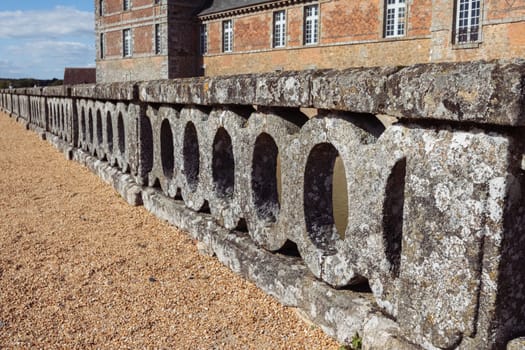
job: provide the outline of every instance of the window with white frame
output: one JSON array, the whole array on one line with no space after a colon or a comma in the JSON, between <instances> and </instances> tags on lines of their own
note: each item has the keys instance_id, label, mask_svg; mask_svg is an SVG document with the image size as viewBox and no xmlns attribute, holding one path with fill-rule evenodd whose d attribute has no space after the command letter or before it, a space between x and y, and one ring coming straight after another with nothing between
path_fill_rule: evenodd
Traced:
<instances>
[{"instance_id":1,"label":"window with white frame","mask_svg":"<svg viewBox=\"0 0 525 350\"><path fill-rule=\"evenodd\" d=\"M207 24L201 24L200 29L200 53L202 54L206 54L208 50L208 31Z\"/></svg>"},{"instance_id":2,"label":"window with white frame","mask_svg":"<svg viewBox=\"0 0 525 350\"><path fill-rule=\"evenodd\" d=\"M130 57L132 54L132 40L131 29L124 29L123 32L123 56L126 57Z\"/></svg>"},{"instance_id":3,"label":"window with white frame","mask_svg":"<svg viewBox=\"0 0 525 350\"><path fill-rule=\"evenodd\" d=\"M131 7L131 0L123 0L123 10L129 10Z\"/></svg>"},{"instance_id":4,"label":"window with white frame","mask_svg":"<svg viewBox=\"0 0 525 350\"><path fill-rule=\"evenodd\" d=\"M455 39L455 43L458 44L477 42L481 40L480 33L481 0L457 0L456 5L456 18Z\"/></svg>"},{"instance_id":5,"label":"window with white frame","mask_svg":"<svg viewBox=\"0 0 525 350\"><path fill-rule=\"evenodd\" d=\"M99 0L99 16L103 16L104 14L104 0Z\"/></svg>"},{"instance_id":6,"label":"window with white frame","mask_svg":"<svg viewBox=\"0 0 525 350\"><path fill-rule=\"evenodd\" d=\"M223 21L222 25L223 29L223 52L232 52L233 50L233 21L231 20L225 20L227 21Z\"/></svg>"},{"instance_id":7,"label":"window with white frame","mask_svg":"<svg viewBox=\"0 0 525 350\"><path fill-rule=\"evenodd\" d=\"M273 47L277 48L286 46L286 12L283 10L274 12L273 19Z\"/></svg>"},{"instance_id":8,"label":"window with white frame","mask_svg":"<svg viewBox=\"0 0 525 350\"><path fill-rule=\"evenodd\" d=\"M160 24L155 24L155 34L154 32L155 38L155 54L161 54L162 49L161 46L161 29Z\"/></svg>"},{"instance_id":9,"label":"window with white frame","mask_svg":"<svg viewBox=\"0 0 525 350\"><path fill-rule=\"evenodd\" d=\"M103 59L105 56L105 42L104 44L105 37L104 33L101 33L99 38L100 42L99 45L100 55L100 59Z\"/></svg>"},{"instance_id":10,"label":"window with white frame","mask_svg":"<svg viewBox=\"0 0 525 350\"><path fill-rule=\"evenodd\" d=\"M319 36L319 7L316 3L316 5L309 5L304 8L304 44L306 45L317 44Z\"/></svg>"},{"instance_id":11,"label":"window with white frame","mask_svg":"<svg viewBox=\"0 0 525 350\"><path fill-rule=\"evenodd\" d=\"M405 35L406 15L406 0L386 0L385 23L385 37L397 37Z\"/></svg>"}]
</instances>

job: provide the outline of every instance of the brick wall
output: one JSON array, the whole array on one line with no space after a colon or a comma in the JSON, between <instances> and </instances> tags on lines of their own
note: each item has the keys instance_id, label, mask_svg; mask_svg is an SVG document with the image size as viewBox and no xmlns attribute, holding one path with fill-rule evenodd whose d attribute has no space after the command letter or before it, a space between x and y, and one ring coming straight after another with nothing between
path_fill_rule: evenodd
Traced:
<instances>
[{"instance_id":1,"label":"brick wall","mask_svg":"<svg viewBox=\"0 0 525 350\"><path fill-rule=\"evenodd\" d=\"M200 66L199 46L199 22L195 16L195 12L202 7L202 1L195 1L192 3L178 2L174 2L169 5L168 32L169 72L169 78L188 77L199 75Z\"/></svg>"},{"instance_id":2,"label":"brick wall","mask_svg":"<svg viewBox=\"0 0 525 350\"><path fill-rule=\"evenodd\" d=\"M106 38L105 43L106 51L105 56L107 57L114 56L118 56L118 57L122 56L122 32L120 31L109 31L105 33Z\"/></svg>"},{"instance_id":3,"label":"brick wall","mask_svg":"<svg viewBox=\"0 0 525 350\"><path fill-rule=\"evenodd\" d=\"M133 49L134 47L133 54L139 54L143 53L145 54L150 53L150 54L154 53L153 39L154 37L155 25L147 25L143 26L134 28L133 33L133 43L134 41Z\"/></svg>"},{"instance_id":4,"label":"brick wall","mask_svg":"<svg viewBox=\"0 0 525 350\"><path fill-rule=\"evenodd\" d=\"M110 82L133 81L139 81L156 79L156 77L163 76L167 76L168 65L166 56L158 56L154 57L146 57L124 58L117 60L102 60L97 63L97 82Z\"/></svg>"},{"instance_id":5,"label":"brick wall","mask_svg":"<svg viewBox=\"0 0 525 350\"><path fill-rule=\"evenodd\" d=\"M380 9L377 2L369 1L332 1L321 4L321 42L327 44L359 40L372 40L377 39L381 29ZM298 7L294 12L296 12L297 19L293 29L302 33L302 26L303 18L302 8ZM298 44L301 44L299 40Z\"/></svg>"},{"instance_id":6,"label":"brick wall","mask_svg":"<svg viewBox=\"0 0 525 350\"><path fill-rule=\"evenodd\" d=\"M498 19L503 20L518 20L521 18L522 21L525 16L525 0L515 0L511 1L507 0L492 0L487 4L488 12L488 20L494 20Z\"/></svg>"},{"instance_id":7,"label":"brick wall","mask_svg":"<svg viewBox=\"0 0 525 350\"><path fill-rule=\"evenodd\" d=\"M485 0L481 2L482 10L481 15L482 19L481 42L470 45L454 45L453 38L454 7L452 2L444 0L434 1L432 16L432 50L430 56L430 62L453 61L488 60L500 58L525 57L525 1Z\"/></svg>"},{"instance_id":8,"label":"brick wall","mask_svg":"<svg viewBox=\"0 0 525 350\"><path fill-rule=\"evenodd\" d=\"M100 0L95 0L96 15L97 59L97 82L109 82L134 79L141 80L164 79L197 75L202 64L197 49L199 24L195 15L196 10L202 7L202 0L190 2L182 1L163 0L157 5L154 0L131 0L131 9L123 11L123 0L103 0L103 16L99 16ZM132 33L132 57L123 57L123 29L130 29ZM161 53L155 53L155 25L160 25L160 39ZM104 50L104 58L101 57L100 46L100 33L105 35Z\"/></svg>"},{"instance_id":9,"label":"brick wall","mask_svg":"<svg viewBox=\"0 0 525 350\"><path fill-rule=\"evenodd\" d=\"M336 68L340 69L359 66L402 65L431 62L456 61L521 57L525 56L525 0L511 2L502 0L482 0L482 38L480 42L467 45L453 45L454 1L446 0L407 0L406 34L402 37L384 38L385 0L358 1L350 0L323 0L239 14L227 14L223 17L203 16L202 20L208 25L208 54L203 57L206 75L216 75L285 70L298 70L314 68ZM307 46L303 45L303 28L304 6L319 3L320 13L320 39L318 44ZM287 24L286 48L272 48L273 11L286 10ZM232 18L234 25L234 50L230 53L222 53L222 21Z\"/></svg>"},{"instance_id":10,"label":"brick wall","mask_svg":"<svg viewBox=\"0 0 525 350\"><path fill-rule=\"evenodd\" d=\"M352 45L344 45L321 47L315 47L304 49L279 49L268 51L245 53L237 53L221 55L211 55L204 58L206 66L206 74L211 76L229 74L235 74L249 72L265 72L279 70L294 70L340 68L364 66L397 65L407 65L419 62L422 57L428 54L430 41L426 39L418 40L388 41L381 43L368 43Z\"/></svg>"},{"instance_id":11,"label":"brick wall","mask_svg":"<svg viewBox=\"0 0 525 350\"><path fill-rule=\"evenodd\" d=\"M315 68L341 68L387 64L409 64L416 63L428 58L430 49L431 0L409 2L409 15L407 21L407 36L395 40L383 38L383 1L327 0L329 1L309 2L241 15L208 20L204 19L208 25L209 41L209 52L203 59L206 66L206 75L216 75L281 70L297 70ZM303 43L303 28L304 6L319 3L320 20L318 44L306 46ZM287 26L286 48L272 48L273 12L282 9L286 11ZM233 19L234 27L234 49L232 53L222 53L222 22L226 19Z\"/></svg>"},{"instance_id":12,"label":"brick wall","mask_svg":"<svg viewBox=\"0 0 525 350\"><path fill-rule=\"evenodd\" d=\"M168 78L168 59L166 55L166 50L160 55L155 53L155 24L163 25L167 24L167 5L155 5L153 0L131 0L131 9L123 11L123 0L103 0L103 16L99 16L100 0L95 0L96 11L97 53L97 82L109 82L118 81L159 79ZM132 34L132 57L123 57L123 29L130 29ZM104 49L104 57L101 59L100 44L100 33L104 33L105 38ZM167 36L164 30L164 38Z\"/></svg>"},{"instance_id":13,"label":"brick wall","mask_svg":"<svg viewBox=\"0 0 525 350\"><path fill-rule=\"evenodd\" d=\"M97 53L97 78L99 82L112 81L135 71L135 75L152 79L162 79L200 75L204 66L204 75L217 75L264 72L279 70L294 70L332 68L341 69L358 66L405 65L420 63L521 57L525 56L525 0L482 0L482 29L480 41L466 45L454 45L455 0L407 0L405 34L399 37L385 38L385 0L328 0L293 2L287 5L282 2L275 2L273 8L251 10L197 17L197 12L204 6L205 0L191 1L162 0L158 6L154 0L132 0L131 10L123 11L122 0L104 0L104 17L96 16L98 41L102 32L105 36L105 56L102 60ZM304 7L318 3L320 13L319 42L312 45L303 45ZM282 9L286 12L286 47L273 49L273 12ZM233 53L222 53L222 22L231 19L234 26ZM131 58L122 58L122 29L131 28L133 36L133 54ZM202 20L208 27L208 53L202 57L199 53L199 26ZM155 24L161 25L161 54L155 53ZM100 0L95 0L97 15ZM152 60L148 65L147 57ZM101 47L97 41L97 50Z\"/></svg>"}]
</instances>

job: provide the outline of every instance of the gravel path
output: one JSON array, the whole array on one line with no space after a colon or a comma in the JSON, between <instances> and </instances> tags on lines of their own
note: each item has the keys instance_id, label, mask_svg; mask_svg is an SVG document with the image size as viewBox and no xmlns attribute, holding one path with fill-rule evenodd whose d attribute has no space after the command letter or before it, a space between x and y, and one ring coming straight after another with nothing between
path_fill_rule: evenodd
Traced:
<instances>
[{"instance_id":1,"label":"gravel path","mask_svg":"<svg viewBox=\"0 0 525 350\"><path fill-rule=\"evenodd\" d=\"M292 310L285 308L212 258L198 254L195 241L176 229L157 219L140 207L130 207L109 187L79 164L68 161L50 145L5 115L0 113L0 349L37 348L86 348L249 349L337 349L339 345L316 328L300 321Z\"/></svg>"}]
</instances>

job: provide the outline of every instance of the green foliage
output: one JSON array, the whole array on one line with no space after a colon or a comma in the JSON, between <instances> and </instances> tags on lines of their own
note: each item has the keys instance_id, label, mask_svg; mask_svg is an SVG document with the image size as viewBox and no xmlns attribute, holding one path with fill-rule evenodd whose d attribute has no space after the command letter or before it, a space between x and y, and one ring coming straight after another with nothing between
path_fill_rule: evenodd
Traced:
<instances>
[{"instance_id":1,"label":"green foliage","mask_svg":"<svg viewBox=\"0 0 525 350\"><path fill-rule=\"evenodd\" d=\"M47 86L59 86L63 85L63 80L58 79L54 78L55 79L51 80L50 84Z\"/></svg>"},{"instance_id":2,"label":"green foliage","mask_svg":"<svg viewBox=\"0 0 525 350\"><path fill-rule=\"evenodd\" d=\"M338 350L361 350L362 348L362 339L358 333L356 332L351 341L351 345L341 345Z\"/></svg>"},{"instance_id":3,"label":"green foliage","mask_svg":"<svg viewBox=\"0 0 525 350\"><path fill-rule=\"evenodd\" d=\"M358 333L356 331L356 333L353 337L351 341L351 345L353 350L361 350L362 348L362 339Z\"/></svg>"}]
</instances>

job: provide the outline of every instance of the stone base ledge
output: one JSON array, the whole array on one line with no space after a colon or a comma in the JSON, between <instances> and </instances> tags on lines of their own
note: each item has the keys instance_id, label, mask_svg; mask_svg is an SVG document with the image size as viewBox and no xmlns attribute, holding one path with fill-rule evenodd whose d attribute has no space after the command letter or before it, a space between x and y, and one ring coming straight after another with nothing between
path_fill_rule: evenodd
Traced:
<instances>
[{"instance_id":1,"label":"stone base ledge","mask_svg":"<svg viewBox=\"0 0 525 350\"><path fill-rule=\"evenodd\" d=\"M47 138L47 132L42 128L33 124L29 123L28 125L28 129L34 132L39 136L41 140L46 140Z\"/></svg>"},{"instance_id":2,"label":"stone base ledge","mask_svg":"<svg viewBox=\"0 0 525 350\"><path fill-rule=\"evenodd\" d=\"M525 337L521 337L511 341L508 344L506 350L525 350Z\"/></svg>"},{"instance_id":3,"label":"stone base ledge","mask_svg":"<svg viewBox=\"0 0 525 350\"><path fill-rule=\"evenodd\" d=\"M345 344L350 344L356 333L365 340L364 349L397 349L415 350L419 348L403 340L400 330L396 323L381 314L375 306L370 295L348 290L337 290L315 279L299 258L272 253L260 248L244 233L225 229L215 223L209 214L197 213L186 208L182 202L168 198L157 189L145 188L143 192L143 203L145 208L159 218L187 232L194 238L207 246L206 252L215 254L219 261L235 272L254 283L266 293L274 297L283 305L300 309L305 317L322 328L324 332Z\"/></svg>"},{"instance_id":4,"label":"stone base ledge","mask_svg":"<svg viewBox=\"0 0 525 350\"><path fill-rule=\"evenodd\" d=\"M133 177L79 149L74 148L58 137L34 125L26 124L27 128L34 131L64 154L67 159L74 160L85 166L111 186L130 204L134 206L142 205L155 216L186 232L193 238L199 241L199 250L207 254L216 256L218 260L236 273L256 284L261 290L277 299L283 305L298 309L302 318L318 326L327 334L343 344L350 345L355 336L361 337L364 350L413 350L424 349L404 339L399 325L395 321L383 315L376 306L371 294L344 289L338 290L316 279L311 273L300 258L267 251L257 246L246 233L226 229L216 223L210 214L196 212L187 208L182 201L170 199L157 189L140 186ZM525 350L525 338L518 338L508 343L506 350ZM429 345L425 349L436 349Z\"/></svg>"},{"instance_id":5,"label":"stone base ledge","mask_svg":"<svg viewBox=\"0 0 525 350\"><path fill-rule=\"evenodd\" d=\"M68 158L85 166L111 186L130 204L134 206L142 205L155 216L186 232L200 243L201 249L205 249L208 254L216 256L218 260L236 273L253 282L266 293L274 297L283 305L300 309L302 316L319 326L328 335L345 344L350 344L354 336L359 335L364 340L363 349L374 350L420 350L402 338L400 329L396 323L380 313L369 294L345 290L337 290L318 280L310 273L300 258L272 253L260 248L244 233L228 230L216 224L209 214L195 212L186 208L182 201L172 200L156 189L140 187L129 174L125 174L103 161L99 160L82 150L73 148L54 134L44 132L45 138ZM31 128L39 133L38 128Z\"/></svg>"},{"instance_id":6,"label":"stone base ledge","mask_svg":"<svg viewBox=\"0 0 525 350\"><path fill-rule=\"evenodd\" d=\"M29 130L29 123L26 119L19 117L21 116L16 115L12 115L13 118L15 118L16 122L22 125L23 125L26 130Z\"/></svg>"},{"instance_id":7,"label":"stone base ledge","mask_svg":"<svg viewBox=\"0 0 525 350\"><path fill-rule=\"evenodd\" d=\"M73 160L77 161L85 166L98 176L105 182L113 187L123 198L127 203L133 206L138 206L142 205L142 186L138 185L133 179L131 175L123 173L119 170L111 166L106 162L101 161L82 150L74 149L73 152Z\"/></svg>"},{"instance_id":8,"label":"stone base ledge","mask_svg":"<svg viewBox=\"0 0 525 350\"><path fill-rule=\"evenodd\" d=\"M53 146L63 153L67 159L76 161L86 167L108 184L112 186L121 196L127 203L133 206L137 206L142 205L142 187L137 184L129 174L126 174L111 166L107 162L101 161L82 150L71 147L70 145L51 133L47 133L46 138Z\"/></svg>"}]
</instances>

